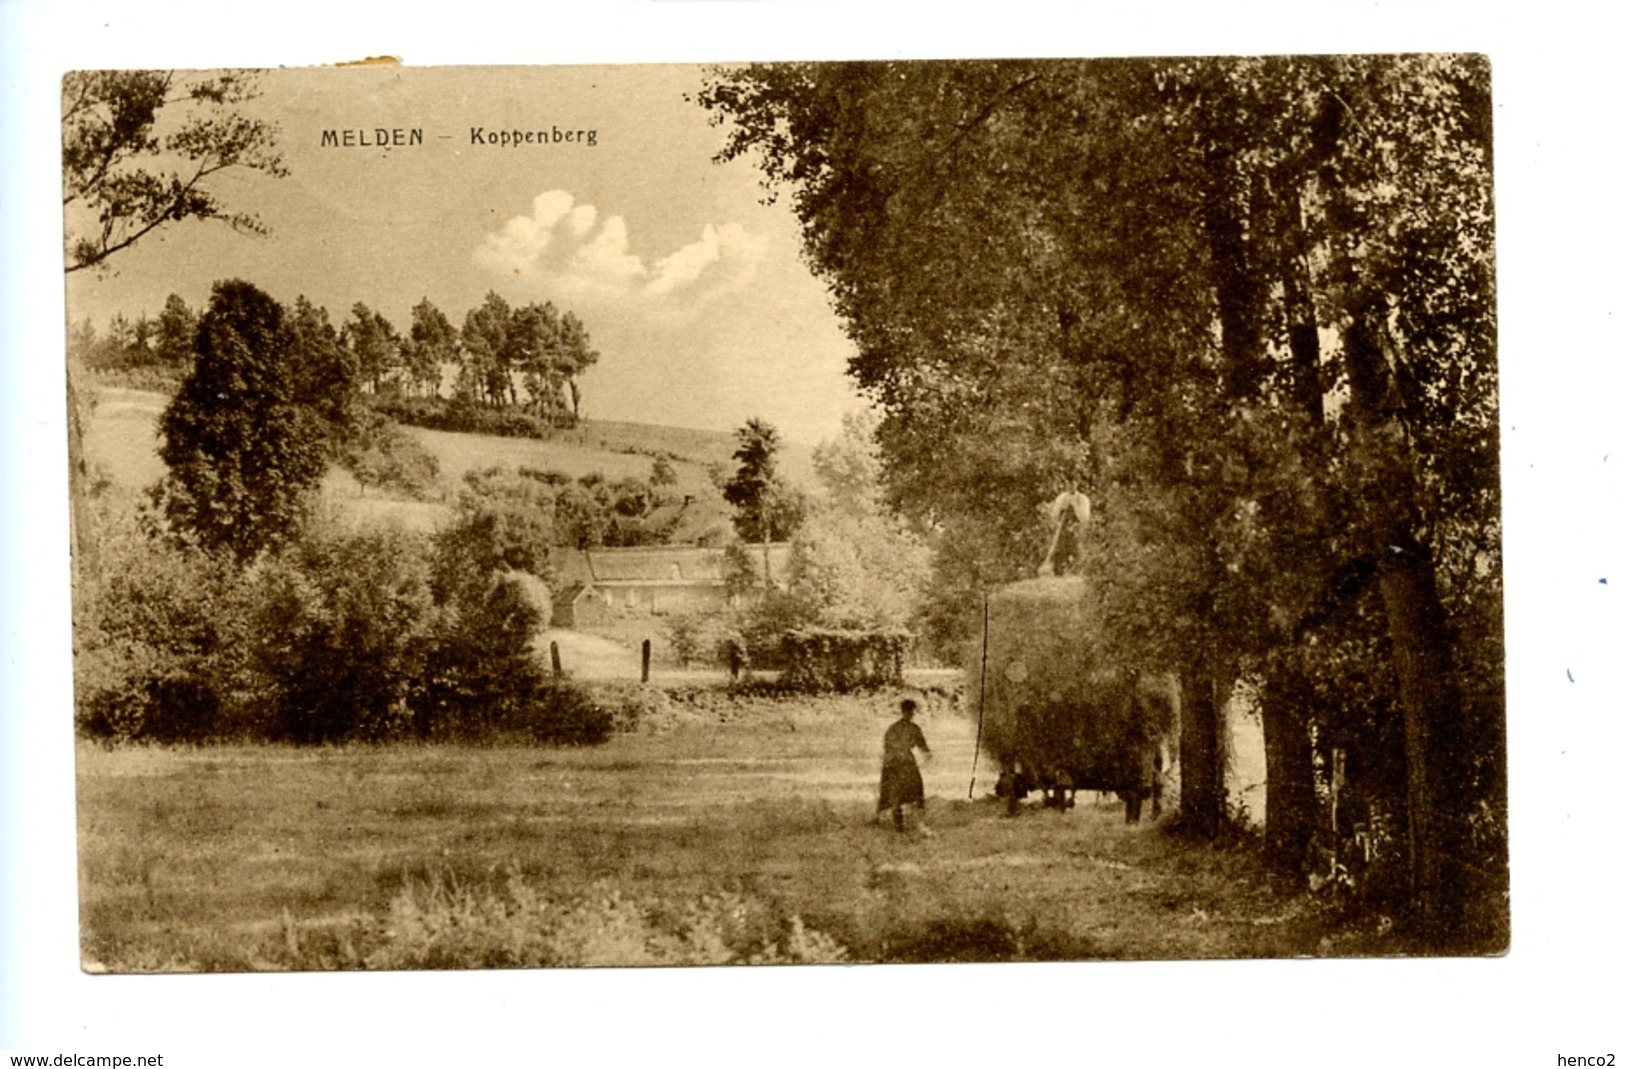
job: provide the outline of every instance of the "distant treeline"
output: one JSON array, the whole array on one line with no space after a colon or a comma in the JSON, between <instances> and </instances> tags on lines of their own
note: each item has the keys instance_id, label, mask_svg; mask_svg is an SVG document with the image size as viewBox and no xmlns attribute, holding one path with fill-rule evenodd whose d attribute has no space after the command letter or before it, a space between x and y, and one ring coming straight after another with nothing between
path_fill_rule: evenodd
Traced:
<instances>
[{"instance_id":1,"label":"distant treeline","mask_svg":"<svg viewBox=\"0 0 1625 1069\"><path fill-rule=\"evenodd\" d=\"M460 331L427 297L412 309L411 327L403 334L384 316L360 301L352 307L349 318L335 328L328 310L300 296L286 318L332 368L400 421L440 429L542 438L558 428L573 426L579 417L581 375L600 358L579 318L547 301L513 308L494 291L465 316ZM130 386L173 392L190 369L199 315L179 295L171 294L157 317L114 315L101 332L88 317L69 329L69 358Z\"/></svg>"}]
</instances>

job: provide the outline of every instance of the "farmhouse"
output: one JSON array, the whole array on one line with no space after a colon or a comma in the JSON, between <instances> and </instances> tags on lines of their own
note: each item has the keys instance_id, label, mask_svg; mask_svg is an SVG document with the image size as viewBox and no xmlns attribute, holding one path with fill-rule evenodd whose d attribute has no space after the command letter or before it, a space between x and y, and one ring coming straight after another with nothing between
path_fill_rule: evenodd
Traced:
<instances>
[{"instance_id":1,"label":"farmhouse","mask_svg":"<svg viewBox=\"0 0 1625 1069\"><path fill-rule=\"evenodd\" d=\"M728 603L724 579L724 548L686 545L614 548L574 551L558 560L559 593L554 600L553 624L558 627L573 628L603 624L613 616L649 616L722 610ZM770 575L780 582L789 570L790 543L749 546L750 553L766 560Z\"/></svg>"}]
</instances>

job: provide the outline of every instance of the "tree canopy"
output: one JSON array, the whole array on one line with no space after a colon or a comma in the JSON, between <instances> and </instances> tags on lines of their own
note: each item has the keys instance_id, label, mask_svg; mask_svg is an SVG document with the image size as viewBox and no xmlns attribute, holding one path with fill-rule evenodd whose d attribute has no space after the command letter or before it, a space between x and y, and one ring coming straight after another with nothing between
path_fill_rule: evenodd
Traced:
<instances>
[{"instance_id":1,"label":"tree canopy","mask_svg":"<svg viewBox=\"0 0 1625 1069\"><path fill-rule=\"evenodd\" d=\"M209 76L189 76L170 71L84 71L63 76L63 201L66 214L66 271L91 269L165 224L190 219L218 219L239 232L263 233L266 227L255 213L229 209L209 186L209 180L220 172L240 167L278 177L287 173L276 147L277 126L245 115L238 109L258 94L253 72L231 71Z\"/></svg>"},{"instance_id":2,"label":"tree canopy","mask_svg":"<svg viewBox=\"0 0 1625 1069\"><path fill-rule=\"evenodd\" d=\"M857 349L849 370L884 413L878 434L890 498L937 532L933 630L943 642L962 637L984 592L1037 564L1046 531L1035 506L1077 479L1098 505L1084 564L1107 598L1104 635L1120 664L1181 673L1192 725L1213 729L1185 754L1186 809L1203 825L1222 810L1219 744L1216 705L1243 676L1262 683L1270 769L1272 843L1296 865L1313 860L1315 740L1355 742L1366 791L1406 833L1387 846L1424 916L1437 919L1460 902L1446 869L1468 853L1463 807L1497 797L1504 772L1468 740L1499 735L1499 545L1493 256L1487 64L1473 55L1303 58L775 65L714 70L700 99L730 131L721 159L754 158L772 196L788 190L812 268L826 280ZM1368 709L1389 709L1402 730L1357 730L1316 682L1359 680ZM1470 661L1488 682L1464 704L1461 667ZM1402 784L1375 774L1402 738Z\"/></svg>"},{"instance_id":3,"label":"tree canopy","mask_svg":"<svg viewBox=\"0 0 1625 1069\"><path fill-rule=\"evenodd\" d=\"M561 312L550 300L515 308L494 291L466 315L460 337L462 364L458 387L461 394L493 406L520 405L520 386L524 388L524 405L538 417L554 424L569 424L579 415L580 376L600 358L583 324L571 311Z\"/></svg>"},{"instance_id":4,"label":"tree canopy","mask_svg":"<svg viewBox=\"0 0 1625 1069\"><path fill-rule=\"evenodd\" d=\"M784 481L777 471L777 457L782 445L777 429L763 419L753 418L735 432L738 445L733 455L738 467L722 488L725 500L735 508L734 525L739 537L748 542L770 542L788 538L798 527L805 513L805 505L799 492Z\"/></svg>"},{"instance_id":5,"label":"tree canopy","mask_svg":"<svg viewBox=\"0 0 1625 1069\"><path fill-rule=\"evenodd\" d=\"M170 525L210 550L224 550L244 562L298 534L309 495L325 472L327 435L315 413L299 403L291 351L295 340L279 303L246 281L218 282L196 333L194 368L160 419L161 456L170 469L160 489Z\"/></svg>"}]
</instances>

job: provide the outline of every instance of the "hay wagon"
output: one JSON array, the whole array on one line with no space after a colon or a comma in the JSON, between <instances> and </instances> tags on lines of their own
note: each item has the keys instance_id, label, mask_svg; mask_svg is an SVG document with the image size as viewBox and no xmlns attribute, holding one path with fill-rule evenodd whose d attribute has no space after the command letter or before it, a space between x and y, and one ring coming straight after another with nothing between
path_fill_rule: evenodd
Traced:
<instances>
[{"instance_id":1,"label":"hay wagon","mask_svg":"<svg viewBox=\"0 0 1625 1069\"><path fill-rule=\"evenodd\" d=\"M1000 768L999 793L1007 798L1013 812L1019 799L1034 791L1042 792L1046 804L1069 808L1078 790L1111 791L1124 799L1126 821L1139 822L1147 797L1156 816L1177 738L1179 705L1177 685L1170 677L1133 675L1105 662L1093 638L1101 634L1100 602L1090 582L1076 575L1032 579L1002 587L988 598L985 617L985 642L980 634L967 659L968 697L980 705L982 749Z\"/></svg>"}]
</instances>

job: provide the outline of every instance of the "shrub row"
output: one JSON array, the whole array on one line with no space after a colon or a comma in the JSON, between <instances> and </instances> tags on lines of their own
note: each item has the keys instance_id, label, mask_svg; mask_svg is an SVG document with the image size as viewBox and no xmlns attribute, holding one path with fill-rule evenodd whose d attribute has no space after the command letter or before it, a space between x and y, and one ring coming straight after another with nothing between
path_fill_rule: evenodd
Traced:
<instances>
[{"instance_id":1,"label":"shrub row","mask_svg":"<svg viewBox=\"0 0 1625 1069\"><path fill-rule=\"evenodd\" d=\"M803 923L799 915L757 897L724 890L683 898L626 893L605 881L568 893L512 868L469 881L443 869L408 878L380 913L343 920L298 920L286 908L274 929L169 954L125 946L97 946L93 939L87 952L102 968L116 972L319 970L384 970L833 963L850 960L847 950L834 938Z\"/></svg>"},{"instance_id":2,"label":"shrub row","mask_svg":"<svg viewBox=\"0 0 1625 1069\"><path fill-rule=\"evenodd\" d=\"M898 699L905 697L923 698L928 710L952 715L962 707L961 687L957 683L947 686L884 686L863 692L814 694L785 687L781 682L758 679L735 684L683 684L662 686L663 703L646 714L641 725L658 730L679 726L720 724L790 726L862 724L866 731L880 721L876 718L894 716Z\"/></svg>"},{"instance_id":3,"label":"shrub row","mask_svg":"<svg viewBox=\"0 0 1625 1069\"><path fill-rule=\"evenodd\" d=\"M543 414L512 408L499 408L482 405L464 398L412 397L395 394L383 394L372 397L371 402L375 410L402 423L443 431L541 439L550 439L560 430L576 426L576 416L567 410L549 411Z\"/></svg>"},{"instance_id":4,"label":"shrub row","mask_svg":"<svg viewBox=\"0 0 1625 1069\"><path fill-rule=\"evenodd\" d=\"M176 393L185 376L184 369L172 365L155 364L129 367L124 366L91 368L91 376L97 385L152 392L172 396Z\"/></svg>"},{"instance_id":5,"label":"shrub row","mask_svg":"<svg viewBox=\"0 0 1625 1069\"><path fill-rule=\"evenodd\" d=\"M85 736L116 741L191 742L228 739L318 743L401 739L526 740L565 744L601 743L620 725L635 724L642 706L624 696L601 697L584 687L548 677L530 644L545 616L545 586L533 576L478 566L472 543L484 528L463 524L430 538L397 530L355 532L319 527L279 553L242 566L133 531L108 541L102 578L76 602L76 695L78 728Z\"/></svg>"},{"instance_id":6,"label":"shrub row","mask_svg":"<svg viewBox=\"0 0 1625 1069\"><path fill-rule=\"evenodd\" d=\"M383 942L365 962L367 968L395 969L826 963L844 961L847 953L835 940L804 925L798 916L782 917L756 900L726 893L675 904L634 899L605 884L560 901L513 870L502 888L462 889L436 879L424 884L408 883L390 904Z\"/></svg>"}]
</instances>

